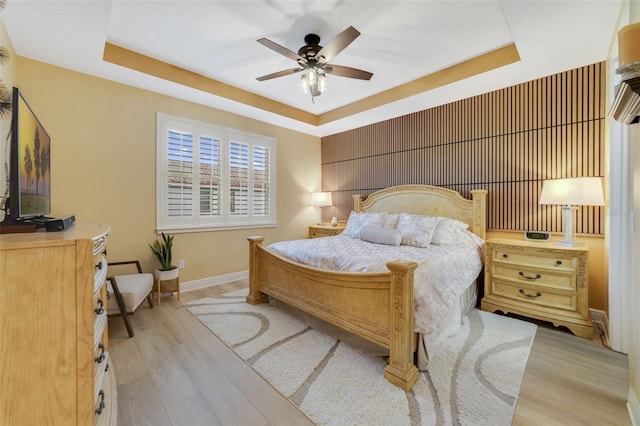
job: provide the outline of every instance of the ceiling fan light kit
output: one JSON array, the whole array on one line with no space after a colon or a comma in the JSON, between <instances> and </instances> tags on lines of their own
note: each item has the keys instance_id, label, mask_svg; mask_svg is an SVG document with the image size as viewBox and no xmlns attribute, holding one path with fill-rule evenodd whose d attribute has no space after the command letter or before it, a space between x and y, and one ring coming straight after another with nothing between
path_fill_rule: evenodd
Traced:
<instances>
[{"instance_id":1,"label":"ceiling fan light kit","mask_svg":"<svg viewBox=\"0 0 640 426\"><path fill-rule=\"evenodd\" d=\"M306 44L299 49L298 54L266 38L262 38L256 41L280 54L296 61L299 67L269 74L256 78L259 82L288 75L303 72L300 79L300 87L305 94L310 92L313 103L315 97L321 95L327 88L327 79L326 74L332 74L343 77L365 80L370 80L373 74L369 72L345 66L328 64L329 61L343 50L357 38L360 34L355 28L349 27L341 33L324 47L319 45L320 37L315 34L308 34L304 39Z\"/></svg>"}]
</instances>

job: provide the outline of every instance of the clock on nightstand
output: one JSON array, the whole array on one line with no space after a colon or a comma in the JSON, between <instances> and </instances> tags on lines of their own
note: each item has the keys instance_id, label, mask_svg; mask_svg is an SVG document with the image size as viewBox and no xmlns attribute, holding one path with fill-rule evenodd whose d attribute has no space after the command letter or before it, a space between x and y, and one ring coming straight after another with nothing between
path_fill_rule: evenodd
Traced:
<instances>
[{"instance_id":1,"label":"clock on nightstand","mask_svg":"<svg viewBox=\"0 0 640 426\"><path fill-rule=\"evenodd\" d=\"M347 224L339 222L336 226L329 224L323 224L313 225L309 226L308 231L308 238L315 238L331 236L339 235L345 228Z\"/></svg>"},{"instance_id":2,"label":"clock on nightstand","mask_svg":"<svg viewBox=\"0 0 640 426\"><path fill-rule=\"evenodd\" d=\"M486 241L485 250L485 295L481 302L482 311L512 313L551 322L556 326L564 326L580 337L592 338L592 325L589 312L587 267L588 251L587 247L563 247L550 242L521 240L501 238L491 238Z\"/></svg>"}]
</instances>

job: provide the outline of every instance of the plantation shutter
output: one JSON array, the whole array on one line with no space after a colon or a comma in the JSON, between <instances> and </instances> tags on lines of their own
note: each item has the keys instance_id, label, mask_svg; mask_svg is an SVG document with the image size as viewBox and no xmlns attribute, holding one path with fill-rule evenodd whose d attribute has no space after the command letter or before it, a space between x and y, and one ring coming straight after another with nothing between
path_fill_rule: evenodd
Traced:
<instances>
[{"instance_id":1,"label":"plantation shutter","mask_svg":"<svg viewBox=\"0 0 640 426\"><path fill-rule=\"evenodd\" d=\"M229 209L230 216L240 216L247 217L249 213L249 193L248 189L249 175L249 144L231 140L229 152L229 176L230 180L229 191L229 198L230 202Z\"/></svg>"},{"instance_id":2,"label":"plantation shutter","mask_svg":"<svg viewBox=\"0 0 640 426\"><path fill-rule=\"evenodd\" d=\"M199 210L200 216L220 217L221 213L221 201L220 197L221 177L220 150L220 140L210 136L200 136L200 143L199 158L200 156L199 167L200 174L199 181Z\"/></svg>"},{"instance_id":3,"label":"plantation shutter","mask_svg":"<svg viewBox=\"0 0 640 426\"><path fill-rule=\"evenodd\" d=\"M270 152L269 148L263 146L255 145L253 151L253 212L254 216L266 216L270 214L270 157L269 159Z\"/></svg>"},{"instance_id":4,"label":"plantation shutter","mask_svg":"<svg viewBox=\"0 0 640 426\"><path fill-rule=\"evenodd\" d=\"M162 231L184 231L225 227L243 228L275 224L275 140L268 138L158 113L157 202L157 230Z\"/></svg>"},{"instance_id":5,"label":"plantation shutter","mask_svg":"<svg viewBox=\"0 0 640 426\"><path fill-rule=\"evenodd\" d=\"M193 213L193 134L181 132L169 129L168 134L167 159L168 163L167 174L167 213L169 217L191 217Z\"/></svg>"}]
</instances>

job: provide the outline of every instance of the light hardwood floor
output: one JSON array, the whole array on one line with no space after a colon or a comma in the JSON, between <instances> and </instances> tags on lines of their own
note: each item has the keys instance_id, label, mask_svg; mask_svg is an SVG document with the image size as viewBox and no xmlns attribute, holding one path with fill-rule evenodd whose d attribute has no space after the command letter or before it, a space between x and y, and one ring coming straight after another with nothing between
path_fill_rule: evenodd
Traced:
<instances>
[{"instance_id":1,"label":"light hardwood floor","mask_svg":"<svg viewBox=\"0 0 640 426\"><path fill-rule=\"evenodd\" d=\"M196 319L174 298L162 298L161 305L151 309L144 303L130 319L136 336L128 338L121 318L115 317L109 319L109 349L116 371L118 386L118 422L119 426L150 425L156 426L167 425L191 426L200 425L301 425L314 424L292 404L269 385ZM628 362L626 356L607 349L591 341L539 324L524 376L513 425L631 425L625 406L628 388ZM246 280L181 294L184 302L247 287Z\"/></svg>"}]
</instances>

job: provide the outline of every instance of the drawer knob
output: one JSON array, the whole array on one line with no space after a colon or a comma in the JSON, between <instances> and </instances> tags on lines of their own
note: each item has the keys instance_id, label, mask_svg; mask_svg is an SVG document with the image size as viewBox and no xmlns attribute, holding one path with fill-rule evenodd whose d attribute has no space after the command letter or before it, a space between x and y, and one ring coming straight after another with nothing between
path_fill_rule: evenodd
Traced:
<instances>
[{"instance_id":1,"label":"drawer knob","mask_svg":"<svg viewBox=\"0 0 640 426\"><path fill-rule=\"evenodd\" d=\"M105 359L106 357L105 352L105 348L103 344L101 342L99 345L99 348L101 351L100 355L94 358L95 362L98 364L102 363Z\"/></svg>"},{"instance_id":2,"label":"drawer knob","mask_svg":"<svg viewBox=\"0 0 640 426\"><path fill-rule=\"evenodd\" d=\"M508 254L505 253L503 254L502 255L503 258L508 258Z\"/></svg>"},{"instance_id":3,"label":"drawer knob","mask_svg":"<svg viewBox=\"0 0 640 426\"><path fill-rule=\"evenodd\" d=\"M556 263L557 266L562 265L563 262L561 260L557 260Z\"/></svg>"},{"instance_id":4,"label":"drawer knob","mask_svg":"<svg viewBox=\"0 0 640 426\"><path fill-rule=\"evenodd\" d=\"M528 298L536 298L541 296L541 293L539 292L534 293L536 294L528 294L523 290L525 289L519 289L520 294Z\"/></svg>"},{"instance_id":5,"label":"drawer knob","mask_svg":"<svg viewBox=\"0 0 640 426\"><path fill-rule=\"evenodd\" d=\"M104 390L100 390L99 394L100 400L99 406L95 408L95 414L98 415L102 414L103 410L104 412L105 404L105 397Z\"/></svg>"},{"instance_id":6,"label":"drawer knob","mask_svg":"<svg viewBox=\"0 0 640 426\"><path fill-rule=\"evenodd\" d=\"M102 299L98 297L97 301L98 307L95 308L94 311L97 315L100 315L104 313L104 303Z\"/></svg>"},{"instance_id":7,"label":"drawer knob","mask_svg":"<svg viewBox=\"0 0 640 426\"><path fill-rule=\"evenodd\" d=\"M102 262L98 262L95 266L98 270L102 270Z\"/></svg>"},{"instance_id":8,"label":"drawer knob","mask_svg":"<svg viewBox=\"0 0 640 426\"><path fill-rule=\"evenodd\" d=\"M520 270L519 275L522 277L528 280L536 280L540 278L541 278L541 275L539 274L534 275L536 276L531 276L525 275L525 273L521 271Z\"/></svg>"}]
</instances>

